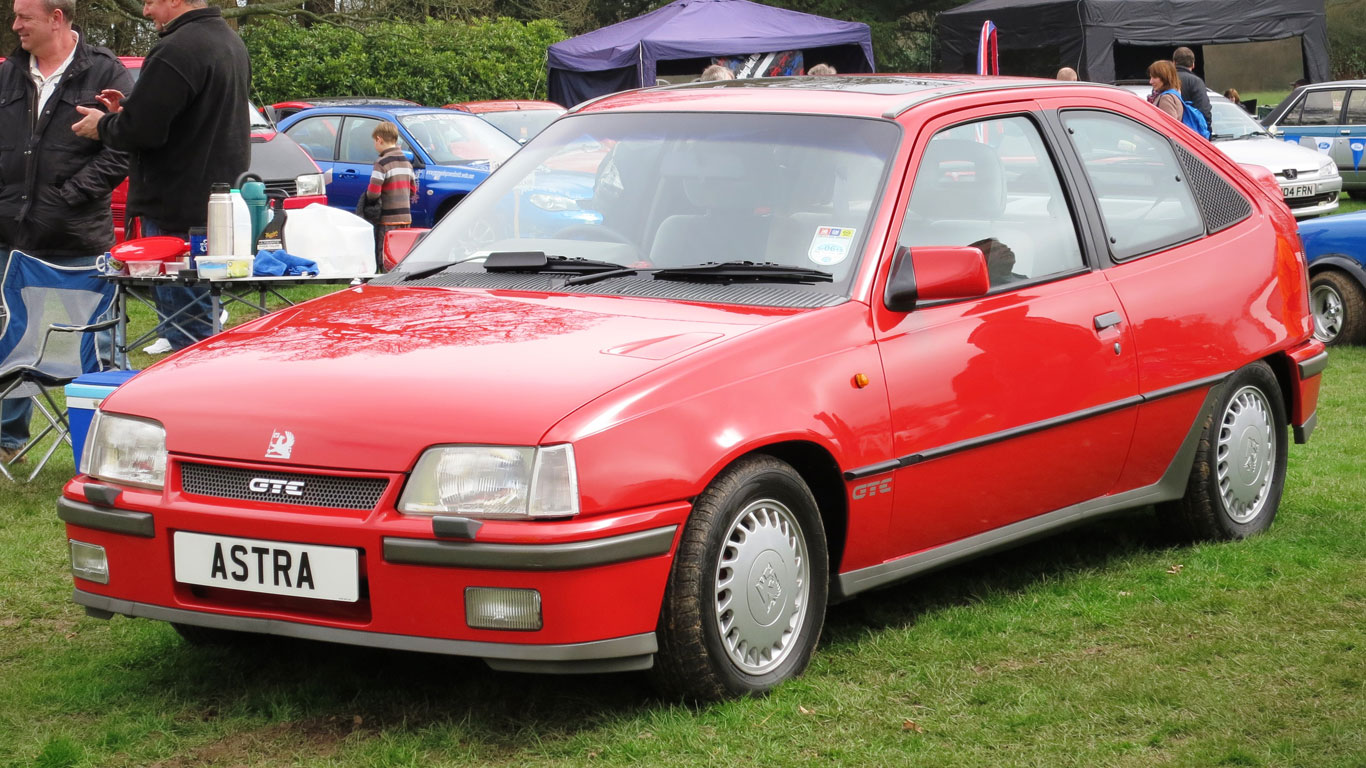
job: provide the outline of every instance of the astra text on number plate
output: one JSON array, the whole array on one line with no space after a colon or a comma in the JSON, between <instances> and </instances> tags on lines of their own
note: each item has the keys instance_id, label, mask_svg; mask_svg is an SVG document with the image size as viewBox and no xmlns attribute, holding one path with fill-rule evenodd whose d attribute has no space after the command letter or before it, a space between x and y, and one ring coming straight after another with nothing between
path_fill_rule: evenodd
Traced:
<instances>
[{"instance_id":1,"label":"astra text on number plate","mask_svg":"<svg viewBox=\"0 0 1366 768\"><path fill-rule=\"evenodd\" d=\"M175 576L178 582L262 593L347 602L358 601L358 553L355 549L207 535L181 531L174 534Z\"/></svg>"}]
</instances>

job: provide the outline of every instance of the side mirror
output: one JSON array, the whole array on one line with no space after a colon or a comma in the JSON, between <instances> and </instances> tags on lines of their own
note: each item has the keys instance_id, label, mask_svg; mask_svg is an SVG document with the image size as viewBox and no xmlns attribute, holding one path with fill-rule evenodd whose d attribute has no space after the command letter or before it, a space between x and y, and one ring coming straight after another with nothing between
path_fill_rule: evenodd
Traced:
<instances>
[{"instance_id":1,"label":"side mirror","mask_svg":"<svg viewBox=\"0 0 1366 768\"><path fill-rule=\"evenodd\" d=\"M386 269L392 269L408 255L411 251L426 235L431 230L427 229L397 229L386 232L383 245L383 260Z\"/></svg>"},{"instance_id":2,"label":"side mirror","mask_svg":"<svg viewBox=\"0 0 1366 768\"><path fill-rule=\"evenodd\" d=\"M411 150L403 150L403 154L415 170L417 170L425 168L425 163Z\"/></svg>"},{"instance_id":3,"label":"side mirror","mask_svg":"<svg viewBox=\"0 0 1366 768\"><path fill-rule=\"evenodd\" d=\"M985 255L980 249L970 246L933 246L912 248L900 245L895 252L884 294L884 305L893 312L911 312L919 302L970 298L985 295L990 287Z\"/></svg>"}]
</instances>

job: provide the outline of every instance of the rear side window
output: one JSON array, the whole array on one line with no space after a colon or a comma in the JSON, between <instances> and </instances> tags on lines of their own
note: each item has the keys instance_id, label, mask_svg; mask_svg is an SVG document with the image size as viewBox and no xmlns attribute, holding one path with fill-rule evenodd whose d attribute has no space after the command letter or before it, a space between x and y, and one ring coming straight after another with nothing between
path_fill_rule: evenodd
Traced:
<instances>
[{"instance_id":1,"label":"rear side window","mask_svg":"<svg viewBox=\"0 0 1366 768\"><path fill-rule=\"evenodd\" d=\"M335 145L340 119L332 116L321 116L305 119L287 129L286 134L304 149L315 161L335 161Z\"/></svg>"},{"instance_id":2,"label":"rear side window","mask_svg":"<svg viewBox=\"0 0 1366 768\"><path fill-rule=\"evenodd\" d=\"M1346 90L1320 90L1307 92L1297 105L1293 106L1282 118L1278 124L1288 126L1318 126L1339 124L1342 107L1347 95Z\"/></svg>"},{"instance_id":3,"label":"rear side window","mask_svg":"<svg viewBox=\"0 0 1366 768\"><path fill-rule=\"evenodd\" d=\"M1351 91L1348 103L1346 118L1346 124L1356 126L1366 126L1366 89L1356 89Z\"/></svg>"},{"instance_id":4,"label":"rear side window","mask_svg":"<svg viewBox=\"0 0 1366 768\"><path fill-rule=\"evenodd\" d=\"M992 287L1078 270L1084 266L1075 227L1056 170L1037 127L1029 119L1016 116L960 125L940 131L928 143L917 170L915 182L898 243L907 246L976 246L985 253Z\"/></svg>"},{"instance_id":5,"label":"rear side window","mask_svg":"<svg viewBox=\"0 0 1366 768\"><path fill-rule=\"evenodd\" d=\"M1112 254L1117 259L1126 259L1166 248L1205 234L1204 221L1186 179L1186 175L1167 139L1147 126L1117 115L1085 111L1072 111L1062 115L1070 138L1081 158L1088 179L1099 204Z\"/></svg>"}]
</instances>

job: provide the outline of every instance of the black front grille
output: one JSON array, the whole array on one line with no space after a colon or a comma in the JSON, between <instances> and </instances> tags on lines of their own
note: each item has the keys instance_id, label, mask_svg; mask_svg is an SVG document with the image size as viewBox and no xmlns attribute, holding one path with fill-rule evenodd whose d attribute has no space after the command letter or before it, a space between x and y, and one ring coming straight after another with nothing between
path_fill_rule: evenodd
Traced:
<instances>
[{"instance_id":1,"label":"black front grille","mask_svg":"<svg viewBox=\"0 0 1366 768\"><path fill-rule=\"evenodd\" d=\"M294 197L297 193L297 186L296 181L292 180L286 181L269 181L264 183L268 197L272 193L282 194L288 197Z\"/></svg>"},{"instance_id":2,"label":"black front grille","mask_svg":"<svg viewBox=\"0 0 1366 768\"><path fill-rule=\"evenodd\" d=\"M1326 203L1331 202L1337 198L1339 193L1335 191L1310 196L1291 198L1286 198L1285 201L1291 209L1295 209L1315 206Z\"/></svg>"},{"instance_id":3,"label":"black front grille","mask_svg":"<svg viewBox=\"0 0 1366 768\"><path fill-rule=\"evenodd\" d=\"M211 497L303 506L358 510L373 510L388 485L388 479L344 477L288 472L262 471L194 463L181 463L181 489L187 493ZM301 487L284 485L290 483L302 483ZM262 490L251 490L254 482ZM287 490L299 490L299 494L288 493Z\"/></svg>"}]
</instances>

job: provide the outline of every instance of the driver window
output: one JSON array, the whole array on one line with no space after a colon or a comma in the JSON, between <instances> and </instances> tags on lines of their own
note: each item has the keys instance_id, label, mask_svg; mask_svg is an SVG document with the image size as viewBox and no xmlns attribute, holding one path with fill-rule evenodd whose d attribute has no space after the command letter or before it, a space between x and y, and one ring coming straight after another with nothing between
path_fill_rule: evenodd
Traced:
<instances>
[{"instance_id":1,"label":"driver window","mask_svg":"<svg viewBox=\"0 0 1366 768\"><path fill-rule=\"evenodd\" d=\"M1074 271L1084 267L1076 229L1051 157L1033 121L1017 116L958 125L939 132L929 141L921 158L898 244L908 246L976 246L985 254L991 286L996 287Z\"/></svg>"},{"instance_id":2,"label":"driver window","mask_svg":"<svg viewBox=\"0 0 1366 768\"><path fill-rule=\"evenodd\" d=\"M1072 111L1062 115L1070 138L1081 158L1086 174L1099 205L1112 252L1116 259L1126 259L1174 246L1205 234L1204 221L1171 146L1164 137L1144 125L1117 115L1087 111Z\"/></svg>"}]
</instances>

